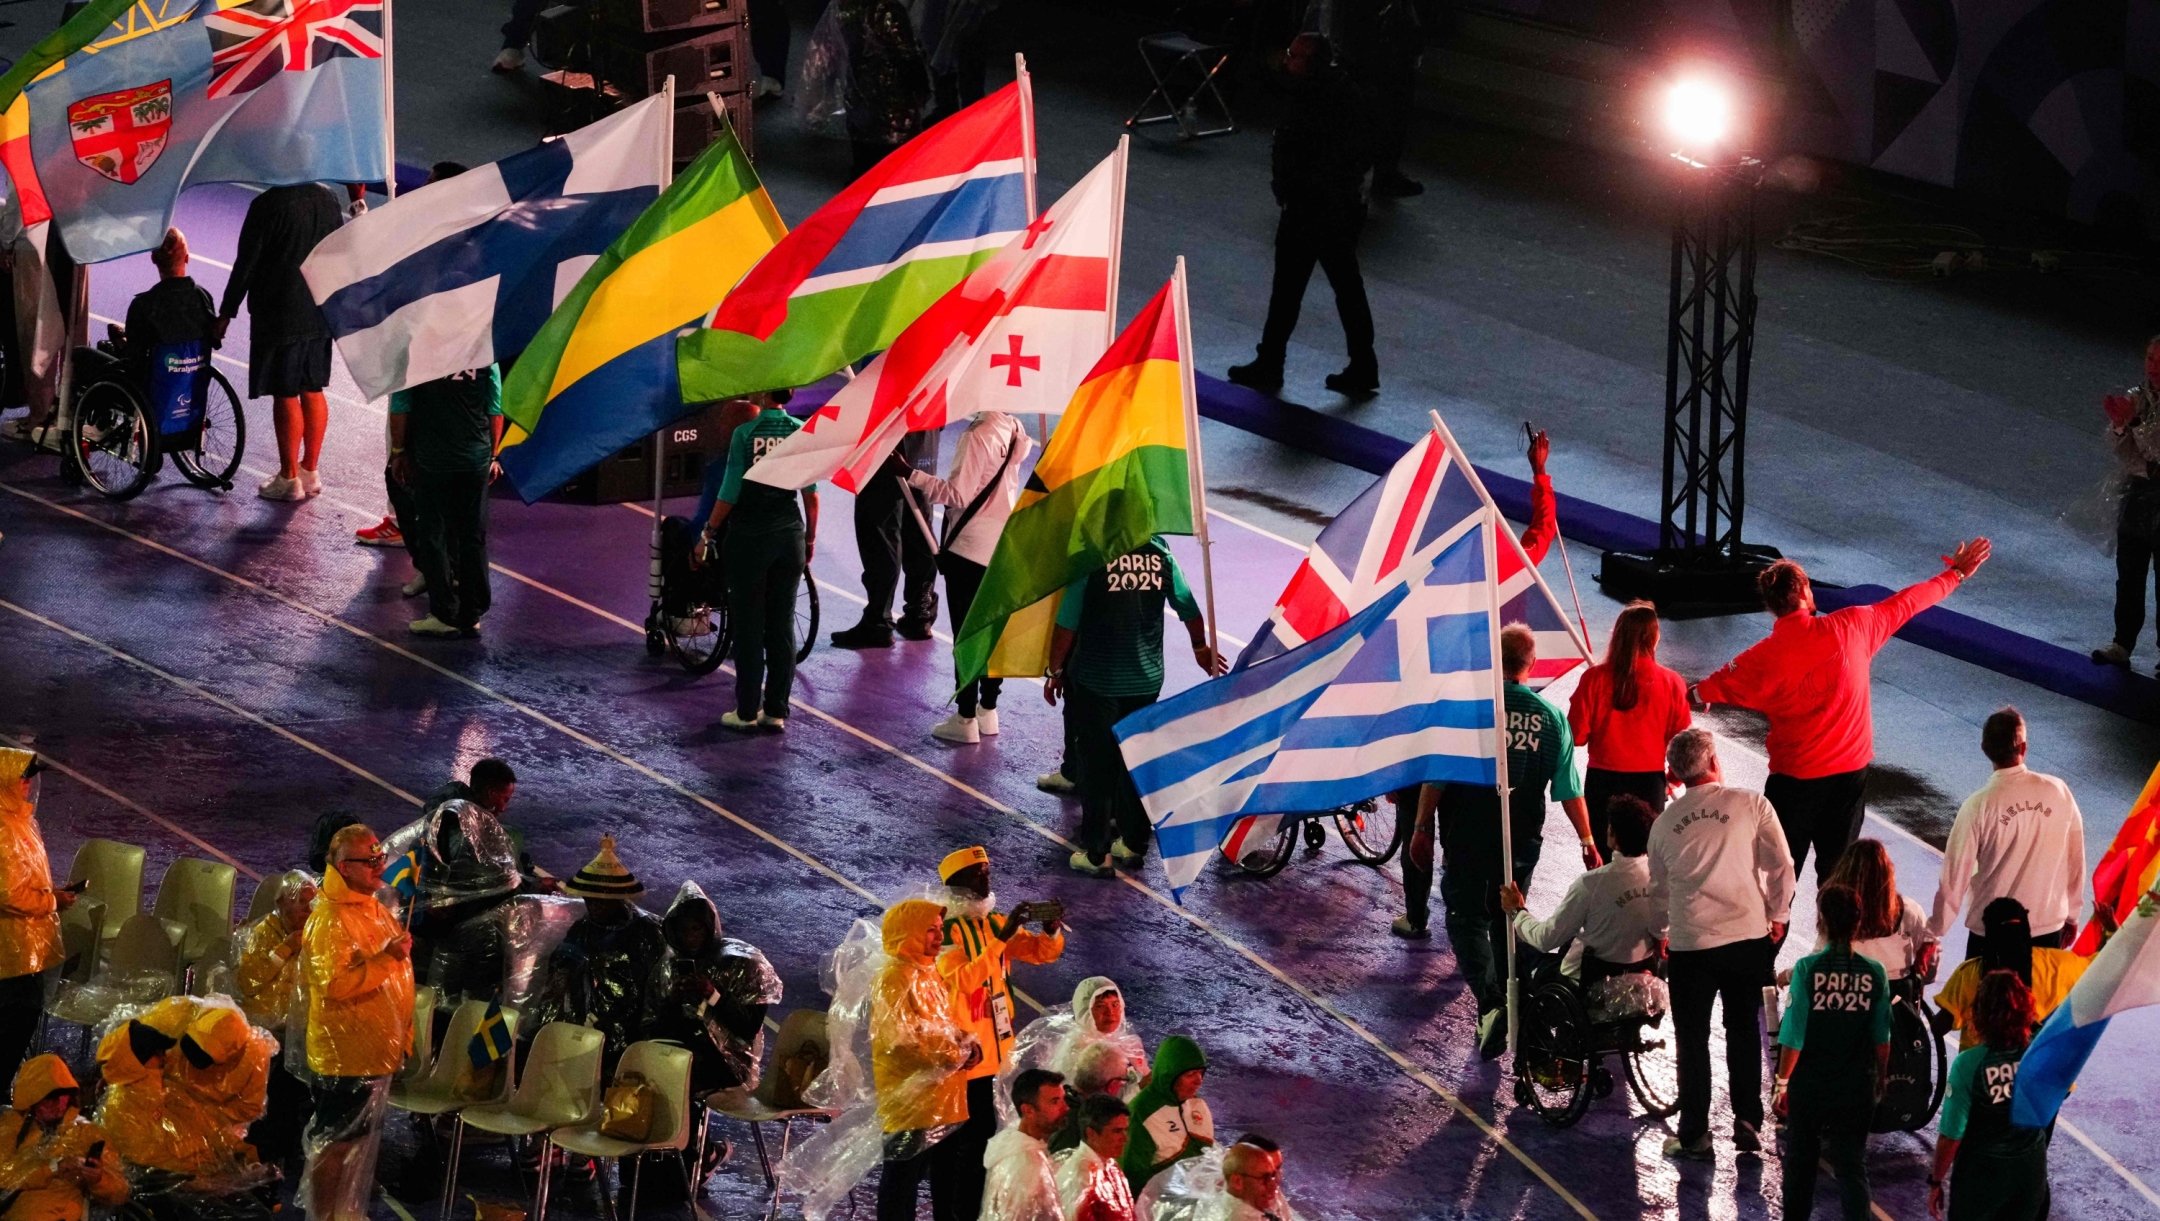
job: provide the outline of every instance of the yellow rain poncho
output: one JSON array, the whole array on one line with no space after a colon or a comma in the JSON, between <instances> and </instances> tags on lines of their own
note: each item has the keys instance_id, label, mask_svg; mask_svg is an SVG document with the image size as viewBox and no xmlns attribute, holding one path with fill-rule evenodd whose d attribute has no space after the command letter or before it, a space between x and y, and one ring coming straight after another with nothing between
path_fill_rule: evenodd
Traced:
<instances>
[{"instance_id":1,"label":"yellow rain poncho","mask_svg":"<svg viewBox=\"0 0 2160 1221\"><path fill-rule=\"evenodd\" d=\"M303 977L308 999L307 1056L309 1069L324 1076L375 1077L392 1075L402 1067L410 1047L415 985L411 965L385 949L404 934L392 913L371 895L356 893L335 870L329 872L305 928Z\"/></svg>"},{"instance_id":2,"label":"yellow rain poncho","mask_svg":"<svg viewBox=\"0 0 2160 1221\"><path fill-rule=\"evenodd\" d=\"M267 914L242 930L235 979L239 1002L253 1023L274 1031L282 1028L302 992L302 927L289 926L275 904ZM292 871L276 877L281 897L291 887L313 881L306 873Z\"/></svg>"},{"instance_id":3,"label":"yellow rain poncho","mask_svg":"<svg viewBox=\"0 0 2160 1221\"><path fill-rule=\"evenodd\" d=\"M882 919L883 947L892 960L877 980L871 1012L872 1063L881 1128L889 1133L959 1124L967 1121L967 1076L961 1070L975 1046L953 1014L948 987L937 971L935 956L916 953L915 945L926 931L940 927L943 917L941 906L924 900L907 900L895 905Z\"/></svg>"},{"instance_id":4,"label":"yellow rain poncho","mask_svg":"<svg viewBox=\"0 0 2160 1221\"><path fill-rule=\"evenodd\" d=\"M190 1110L207 1124L207 1136L216 1154L246 1164L256 1160L255 1149L244 1140L246 1129L265 1113L270 1069L278 1049L274 1038L253 1026L239 1010L218 1004L199 1003L181 1048L167 1056L168 1092L176 1087L187 1092ZM188 1054L187 1043L192 1043L200 1056L209 1060L208 1066L199 1066Z\"/></svg>"},{"instance_id":5,"label":"yellow rain poncho","mask_svg":"<svg viewBox=\"0 0 2160 1221\"><path fill-rule=\"evenodd\" d=\"M195 1177L213 1170L219 1160L205 1121L186 1099L184 1090L167 1083L166 1058L180 1056L178 1044L194 1014L189 998L176 997L160 1003L137 1019L119 1022L101 1041L96 1054L106 1089L97 1120L111 1141L110 1150L131 1165ZM139 1024L162 1038L147 1041L134 1030ZM147 1042L156 1042L159 1050L151 1051Z\"/></svg>"},{"instance_id":6,"label":"yellow rain poncho","mask_svg":"<svg viewBox=\"0 0 2160 1221\"><path fill-rule=\"evenodd\" d=\"M27 794L24 774L35 757L31 751L0 749L0 979L38 973L60 962L63 954L60 925L46 849L35 821L35 806Z\"/></svg>"},{"instance_id":7,"label":"yellow rain poncho","mask_svg":"<svg viewBox=\"0 0 2160 1221\"><path fill-rule=\"evenodd\" d=\"M127 1201L129 1186L117 1169L117 1158L101 1156L99 1173L87 1184L55 1167L64 1160L85 1158L94 1145L110 1142L99 1126L83 1118L72 1102L62 1119L48 1130L34 1120L29 1112L56 1091L78 1091L78 1084L59 1057L47 1053L30 1059L18 1072L13 1085L13 1109L0 1114L0 1193L18 1193L0 1215L0 1221L84 1221L89 1199L109 1209Z\"/></svg>"}]
</instances>

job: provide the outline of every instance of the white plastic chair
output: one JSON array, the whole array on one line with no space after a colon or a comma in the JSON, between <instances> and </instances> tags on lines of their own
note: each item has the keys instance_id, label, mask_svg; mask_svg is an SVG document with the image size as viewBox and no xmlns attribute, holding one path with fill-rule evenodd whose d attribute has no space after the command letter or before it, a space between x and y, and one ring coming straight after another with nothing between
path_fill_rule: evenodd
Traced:
<instances>
[{"instance_id":1,"label":"white plastic chair","mask_svg":"<svg viewBox=\"0 0 2160 1221\"><path fill-rule=\"evenodd\" d=\"M767 1217L778 1216L780 1188L773 1170L775 1159L769 1155L763 1135L763 1125L775 1121L783 1126L779 1158L785 1158L792 1136L792 1121L799 1118L830 1122L835 1113L808 1106L781 1107L776 1099L783 1082L778 1067L807 1043L821 1050L821 1059L829 1063L830 1049L826 1011L801 1008L789 1014L782 1023L773 1044L769 1065L748 1100L736 1105L711 1104L711 1112L749 1124L765 1179L773 1193ZM703 1123L699 1124L699 1174L703 1174Z\"/></svg>"},{"instance_id":2,"label":"white plastic chair","mask_svg":"<svg viewBox=\"0 0 2160 1221\"><path fill-rule=\"evenodd\" d=\"M415 989L412 1035L405 1065L396 1076L401 1081L410 1081L428 1072L432 1067L434 1056L433 1035L435 1010L438 997L437 989L431 986L420 986Z\"/></svg>"},{"instance_id":3,"label":"white plastic chair","mask_svg":"<svg viewBox=\"0 0 2160 1221\"><path fill-rule=\"evenodd\" d=\"M658 1092L662 1106L646 1142L625 1141L601 1133L598 1121L557 1130L549 1137L551 1145L587 1157L615 1159L619 1183L624 1158L636 1158L630 1178L630 1202L626 1221L635 1221L643 1153L684 1150L690 1138L690 1078L693 1054L682 1045L658 1041L640 1041L627 1047L616 1068L615 1081L619 1083L628 1075L639 1075ZM545 1221L546 1183L541 1188L542 1209L534 1221ZM548 1159L543 1159L542 1176L548 1173ZM686 1183L692 1177L685 1167Z\"/></svg>"},{"instance_id":4,"label":"white plastic chair","mask_svg":"<svg viewBox=\"0 0 2160 1221\"><path fill-rule=\"evenodd\" d=\"M480 1098L460 1088L461 1078L470 1063L466 1050L485 1015L488 1001L468 999L458 1006L447 1025L440 1054L416 1055L410 1063L416 1066L409 1074L391 1083L390 1106L418 1115L455 1114L449 1146L445 1154L444 1185L437 1215L447 1217L462 1153L464 1107L503 1103L512 1074L518 1011L507 1006L501 1011L513 1051L502 1060L493 1092Z\"/></svg>"},{"instance_id":5,"label":"white plastic chair","mask_svg":"<svg viewBox=\"0 0 2160 1221\"><path fill-rule=\"evenodd\" d=\"M102 839L89 839L79 846L67 877L70 884L85 881L89 883L81 898L96 900L106 906L103 936L110 939L126 921L141 910L142 877L145 854L143 847Z\"/></svg>"},{"instance_id":6,"label":"white plastic chair","mask_svg":"<svg viewBox=\"0 0 2160 1221\"><path fill-rule=\"evenodd\" d=\"M538 1135L585 1122L596 1109L605 1039L602 1031L555 1021L541 1027L521 1069L516 1090L506 1103L465 1107L457 1113L459 1136L466 1125L503 1136ZM544 1142L540 1149L539 1175L532 1216L544 1219L554 1145ZM445 1179L445 1201L455 1199L455 1164Z\"/></svg>"},{"instance_id":7,"label":"white plastic chair","mask_svg":"<svg viewBox=\"0 0 2160 1221\"><path fill-rule=\"evenodd\" d=\"M229 865L195 858L180 857L171 862L160 880L153 910L160 919L181 928L180 959L183 963L197 962L211 950L216 939L230 935L236 869Z\"/></svg>"}]
</instances>

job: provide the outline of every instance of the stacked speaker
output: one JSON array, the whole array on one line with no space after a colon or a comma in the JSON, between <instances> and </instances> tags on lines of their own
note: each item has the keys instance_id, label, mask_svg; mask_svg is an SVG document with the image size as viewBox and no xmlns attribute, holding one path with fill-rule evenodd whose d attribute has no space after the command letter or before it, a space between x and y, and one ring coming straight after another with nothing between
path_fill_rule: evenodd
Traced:
<instances>
[{"instance_id":1,"label":"stacked speaker","mask_svg":"<svg viewBox=\"0 0 2160 1221\"><path fill-rule=\"evenodd\" d=\"M593 74L604 91L628 102L657 94L670 74L675 78L675 155L678 165L685 164L712 142L722 123L712 101L717 97L745 150L752 149L752 93L758 77L751 50L745 0L591 0L594 21Z\"/></svg>"}]
</instances>

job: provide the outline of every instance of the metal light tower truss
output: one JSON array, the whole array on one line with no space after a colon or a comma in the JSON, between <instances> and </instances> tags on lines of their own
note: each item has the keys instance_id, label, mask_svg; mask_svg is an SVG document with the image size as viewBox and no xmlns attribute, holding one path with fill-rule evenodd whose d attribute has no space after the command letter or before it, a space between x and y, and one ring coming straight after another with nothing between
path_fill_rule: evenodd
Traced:
<instances>
[{"instance_id":1,"label":"metal light tower truss","mask_svg":"<svg viewBox=\"0 0 2160 1221\"><path fill-rule=\"evenodd\" d=\"M1722 167L1689 162L1673 229L1660 558L1681 563L1734 556L1740 551L1745 499L1744 470L1748 384L1756 319L1754 197L1762 166L1758 160L1746 159Z\"/></svg>"}]
</instances>

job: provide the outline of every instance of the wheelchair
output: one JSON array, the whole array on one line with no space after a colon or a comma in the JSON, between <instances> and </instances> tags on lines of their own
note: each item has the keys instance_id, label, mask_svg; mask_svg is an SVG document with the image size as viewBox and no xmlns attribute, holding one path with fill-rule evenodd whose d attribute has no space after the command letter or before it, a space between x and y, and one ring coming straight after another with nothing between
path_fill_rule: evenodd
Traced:
<instances>
[{"instance_id":1,"label":"wheelchair","mask_svg":"<svg viewBox=\"0 0 2160 1221\"><path fill-rule=\"evenodd\" d=\"M1666 1040L1648 1035L1663 1024L1664 1012L1609 1017L1592 1013L1591 987L1561 974L1562 953L1553 955L1521 980L1518 1040L1514 1061L1516 1103L1534 1110L1549 1126L1566 1129L1581 1120L1593 1100L1611 1095L1616 1079L1604 1060L1619 1057L1633 1097L1648 1118L1663 1119L1677 1112L1679 1106L1675 1055ZM1663 962L1652 973L1662 984Z\"/></svg>"},{"instance_id":2,"label":"wheelchair","mask_svg":"<svg viewBox=\"0 0 2160 1221\"><path fill-rule=\"evenodd\" d=\"M687 519L673 516L663 519L660 597L652 602L645 625L647 654L655 658L672 655L690 676L699 677L712 673L728 656L734 643L721 562L721 537L712 538L698 568L692 569L686 561L696 536ZM820 620L820 603L816 579L806 563L795 602L796 662L805 661L815 646Z\"/></svg>"},{"instance_id":3,"label":"wheelchair","mask_svg":"<svg viewBox=\"0 0 2160 1221\"><path fill-rule=\"evenodd\" d=\"M1404 839L1400 822L1389 816L1382 824L1378 798L1370 798L1332 810L1284 816L1274 837L1234 858L1239 870L1260 878L1273 877L1287 866L1301 838L1309 852L1316 852L1326 844L1326 820L1332 819L1347 850L1361 863L1378 867L1392 858Z\"/></svg>"},{"instance_id":4,"label":"wheelchair","mask_svg":"<svg viewBox=\"0 0 2160 1221\"><path fill-rule=\"evenodd\" d=\"M1932 1011L1923 997L1925 980L1909 975L1891 982L1892 1027L1890 1063L1882 1100L1877 1105L1870 1131L1879 1134L1898 1132L1920 1133L1934 1120L1946 1092L1948 1071L1953 1054L1933 1029Z\"/></svg>"},{"instance_id":5,"label":"wheelchair","mask_svg":"<svg viewBox=\"0 0 2160 1221\"><path fill-rule=\"evenodd\" d=\"M206 490L229 491L246 451L246 421L239 397L227 379L212 366L207 342L162 345L152 354L147 380L130 369L120 354L118 327L93 348L76 348L71 420L64 442L65 455L82 482L110 500L125 501L139 494L158 474L167 455L189 483Z\"/></svg>"}]
</instances>

